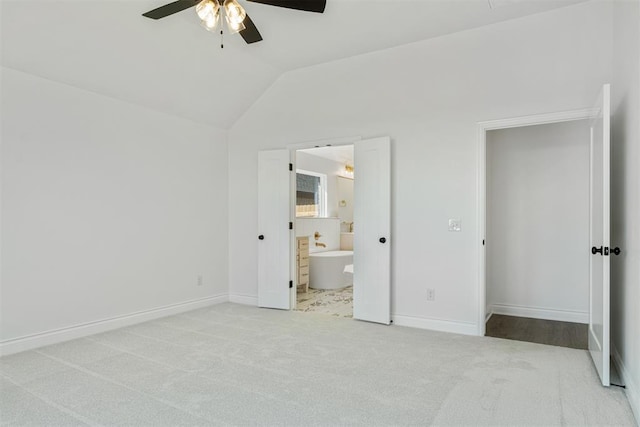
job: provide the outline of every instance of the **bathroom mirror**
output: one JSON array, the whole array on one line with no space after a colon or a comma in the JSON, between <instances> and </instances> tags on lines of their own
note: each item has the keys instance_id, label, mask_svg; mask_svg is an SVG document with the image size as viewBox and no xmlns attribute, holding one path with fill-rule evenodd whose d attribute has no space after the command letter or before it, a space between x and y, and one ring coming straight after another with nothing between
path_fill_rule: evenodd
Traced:
<instances>
[{"instance_id":1,"label":"bathroom mirror","mask_svg":"<svg viewBox=\"0 0 640 427\"><path fill-rule=\"evenodd\" d=\"M354 179L338 176L337 178L337 182L338 216L343 224L342 231L353 231L344 227L344 224L348 224L353 223L353 199Z\"/></svg>"}]
</instances>

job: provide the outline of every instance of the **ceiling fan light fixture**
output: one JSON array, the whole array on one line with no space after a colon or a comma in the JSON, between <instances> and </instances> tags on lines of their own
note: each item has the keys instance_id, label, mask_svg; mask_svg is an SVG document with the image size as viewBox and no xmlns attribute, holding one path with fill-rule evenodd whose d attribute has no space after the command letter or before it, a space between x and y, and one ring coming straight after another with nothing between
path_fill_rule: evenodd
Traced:
<instances>
[{"instance_id":1,"label":"ceiling fan light fixture","mask_svg":"<svg viewBox=\"0 0 640 427\"><path fill-rule=\"evenodd\" d=\"M227 21L228 23L236 25L242 24L242 23L246 17L246 12L239 3L235 0L225 0L224 5Z\"/></svg>"},{"instance_id":2,"label":"ceiling fan light fixture","mask_svg":"<svg viewBox=\"0 0 640 427\"><path fill-rule=\"evenodd\" d=\"M214 31L216 28L219 20L220 10L220 6L216 0L202 0L196 7L196 12L198 16L201 20L202 25L206 30L210 31Z\"/></svg>"},{"instance_id":3,"label":"ceiling fan light fixture","mask_svg":"<svg viewBox=\"0 0 640 427\"><path fill-rule=\"evenodd\" d=\"M196 5L196 12L199 18L203 21L209 18L213 15L219 15L219 5L217 1L211 0L203 0Z\"/></svg>"},{"instance_id":4,"label":"ceiling fan light fixture","mask_svg":"<svg viewBox=\"0 0 640 427\"><path fill-rule=\"evenodd\" d=\"M169 3L143 13L142 16L154 20L162 19L193 7L201 21L202 26L209 31L220 28L221 41L224 34L222 17L224 13L230 33L239 33L247 44L251 44L262 41L263 39L255 24L237 0L174 0ZM273 6L309 12L323 13L328 0L246 0L253 2ZM501 0L505 1L527 1L525 0Z\"/></svg>"},{"instance_id":5,"label":"ceiling fan light fixture","mask_svg":"<svg viewBox=\"0 0 640 427\"><path fill-rule=\"evenodd\" d=\"M217 25L219 21L219 14L215 14L217 15L209 15L206 19L202 20L201 25L208 31L214 31L217 27Z\"/></svg>"},{"instance_id":6,"label":"ceiling fan light fixture","mask_svg":"<svg viewBox=\"0 0 640 427\"><path fill-rule=\"evenodd\" d=\"M242 21L238 23L232 22L228 15L226 18L227 24L230 34L235 34L239 32L244 30L246 28Z\"/></svg>"}]
</instances>

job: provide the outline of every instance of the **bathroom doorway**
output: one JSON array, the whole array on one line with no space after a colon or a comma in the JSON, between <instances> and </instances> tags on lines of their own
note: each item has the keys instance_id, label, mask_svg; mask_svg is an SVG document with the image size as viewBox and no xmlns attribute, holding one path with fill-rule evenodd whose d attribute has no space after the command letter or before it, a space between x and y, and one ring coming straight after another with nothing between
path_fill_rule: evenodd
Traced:
<instances>
[{"instance_id":1,"label":"bathroom doorway","mask_svg":"<svg viewBox=\"0 0 640 427\"><path fill-rule=\"evenodd\" d=\"M295 150L295 232L296 238L294 249L296 253L295 268L296 272L295 301L294 311L324 314L336 317L353 318L353 241L355 226L353 217L354 207L354 181L355 177L354 144L346 145L317 147Z\"/></svg>"},{"instance_id":2,"label":"bathroom doorway","mask_svg":"<svg viewBox=\"0 0 640 427\"><path fill-rule=\"evenodd\" d=\"M296 267L297 245L294 227L296 206L295 151L301 149L353 144L357 178L354 182L354 203L353 220L354 224L353 257L353 319L389 325L391 321L391 213L391 138L381 137L364 140L358 137L319 143L314 142L291 145L286 149L266 150L258 152L258 257L257 274L259 307L292 310L296 305L297 276Z\"/></svg>"}]
</instances>

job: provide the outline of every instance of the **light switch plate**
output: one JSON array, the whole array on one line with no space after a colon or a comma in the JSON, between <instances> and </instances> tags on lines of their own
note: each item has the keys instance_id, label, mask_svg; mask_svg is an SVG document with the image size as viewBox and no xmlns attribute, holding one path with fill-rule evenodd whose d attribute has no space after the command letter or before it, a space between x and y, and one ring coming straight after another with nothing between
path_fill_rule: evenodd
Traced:
<instances>
[{"instance_id":1,"label":"light switch plate","mask_svg":"<svg viewBox=\"0 0 640 427\"><path fill-rule=\"evenodd\" d=\"M451 232L460 232L461 230L461 219L452 218L454 219L449 219L448 226L448 230Z\"/></svg>"}]
</instances>

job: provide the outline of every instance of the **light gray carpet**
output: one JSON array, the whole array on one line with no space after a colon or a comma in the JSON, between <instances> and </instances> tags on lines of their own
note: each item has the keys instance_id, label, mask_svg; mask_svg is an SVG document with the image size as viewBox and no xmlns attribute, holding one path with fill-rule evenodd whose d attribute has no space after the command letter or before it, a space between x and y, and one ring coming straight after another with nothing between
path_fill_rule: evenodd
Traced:
<instances>
[{"instance_id":1,"label":"light gray carpet","mask_svg":"<svg viewBox=\"0 0 640 427\"><path fill-rule=\"evenodd\" d=\"M389 327L318 314L269 310L228 303L0 359L1 387L1 425L265 425L623 425L634 425L632 413L621 388L601 388L586 351L491 338L462 336L394 326Z\"/></svg>"}]
</instances>

